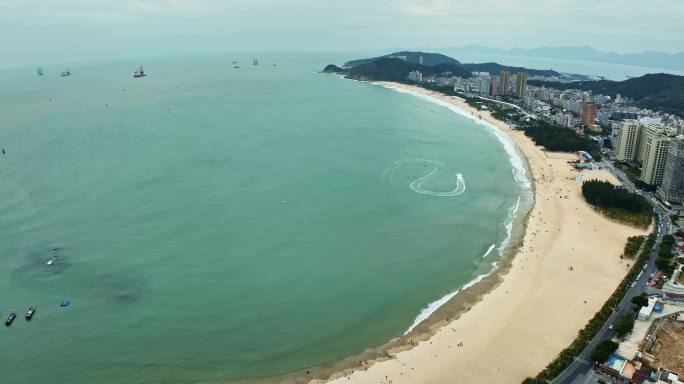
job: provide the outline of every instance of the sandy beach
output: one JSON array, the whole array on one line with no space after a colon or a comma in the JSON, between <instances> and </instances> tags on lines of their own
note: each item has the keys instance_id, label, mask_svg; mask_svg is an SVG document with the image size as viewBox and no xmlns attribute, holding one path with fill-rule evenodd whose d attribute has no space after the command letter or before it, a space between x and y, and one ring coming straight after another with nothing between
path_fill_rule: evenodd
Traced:
<instances>
[{"instance_id":1,"label":"sandy beach","mask_svg":"<svg viewBox=\"0 0 684 384\"><path fill-rule=\"evenodd\" d=\"M458 98L446 96L417 87L391 83L381 84L431 96L453 104L497 126L514 140L527 160L535 186L535 203L530 213L520 249L499 278L486 289L476 286L470 290L478 293L475 305L457 316L441 320L428 330L420 327L403 339L403 343L395 343L386 352L387 358L363 362L355 367L339 371L326 382L333 383L493 383L520 383L526 376L534 376L574 339L577 333L598 310L613 291L628 270L628 262L619 260L627 237L645 233L645 231L614 222L600 215L585 203L581 193L578 173L566 162L577 159L575 154L545 152L521 132L511 130L508 125L491 117L488 112L478 111ZM619 183L606 170L581 171L580 179L601 179Z\"/></svg>"}]
</instances>

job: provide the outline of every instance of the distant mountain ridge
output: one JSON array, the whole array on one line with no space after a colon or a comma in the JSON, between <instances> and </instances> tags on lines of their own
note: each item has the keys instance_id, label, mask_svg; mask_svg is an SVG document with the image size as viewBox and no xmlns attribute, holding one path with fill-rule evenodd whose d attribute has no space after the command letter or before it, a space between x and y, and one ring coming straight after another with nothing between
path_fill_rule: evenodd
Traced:
<instances>
[{"instance_id":1,"label":"distant mountain ridge","mask_svg":"<svg viewBox=\"0 0 684 384\"><path fill-rule=\"evenodd\" d=\"M476 45L468 45L460 47L450 47L439 50L454 54L465 54L488 55L532 57L560 59L590 61L604 62L618 64L660 68L667 69L684 70L684 52L676 53L670 53L655 51L648 51L636 53L629 53L621 54L613 52L606 52L600 51L588 46L577 46L555 47L544 46L530 49L518 48L503 49L497 48L492 48Z\"/></svg>"}]
</instances>

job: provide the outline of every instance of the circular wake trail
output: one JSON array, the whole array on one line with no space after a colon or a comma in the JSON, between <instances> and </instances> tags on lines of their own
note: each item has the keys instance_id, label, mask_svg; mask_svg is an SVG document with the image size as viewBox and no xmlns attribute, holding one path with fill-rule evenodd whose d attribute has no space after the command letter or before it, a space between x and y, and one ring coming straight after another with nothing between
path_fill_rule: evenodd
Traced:
<instances>
[{"instance_id":1,"label":"circular wake trail","mask_svg":"<svg viewBox=\"0 0 684 384\"><path fill-rule=\"evenodd\" d=\"M415 192L426 195L440 197L450 197L457 196L464 193L466 189L465 181L463 175L460 173L455 174L456 184L455 188L449 191L435 191L424 187L425 184L439 177L445 171L446 167L441 163L433 160L425 159L405 159L393 163L384 170L381 176L381 181L388 181L394 185L401 185L395 181L395 173L404 165L412 163L423 163L423 167L429 164L433 166L430 172L411 181L408 185Z\"/></svg>"}]
</instances>

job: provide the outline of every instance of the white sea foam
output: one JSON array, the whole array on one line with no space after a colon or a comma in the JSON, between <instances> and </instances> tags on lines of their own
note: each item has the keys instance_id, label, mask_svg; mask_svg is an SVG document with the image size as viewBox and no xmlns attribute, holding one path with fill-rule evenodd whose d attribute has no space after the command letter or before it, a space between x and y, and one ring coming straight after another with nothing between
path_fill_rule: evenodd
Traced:
<instances>
[{"instance_id":1,"label":"white sea foam","mask_svg":"<svg viewBox=\"0 0 684 384\"><path fill-rule=\"evenodd\" d=\"M482 259L486 258L492 251L496 246L495 242L494 244L493 242L488 249L482 257Z\"/></svg>"},{"instance_id":2,"label":"white sea foam","mask_svg":"<svg viewBox=\"0 0 684 384\"><path fill-rule=\"evenodd\" d=\"M420 312L412 324L404 333L404 336L410 332L417 326L431 315L439 308L450 300L460 292L471 287L476 284L489 275L489 273L486 274L482 274L478 276L474 279L467 283L460 289L448 294L437 300L431 303L420 311Z\"/></svg>"},{"instance_id":3,"label":"white sea foam","mask_svg":"<svg viewBox=\"0 0 684 384\"><path fill-rule=\"evenodd\" d=\"M435 104L446 107L455 113L470 119L486 128L501 143L509 158L513 167L512 170L514 181L525 189L531 189L531 181L529 177L525 162L515 143L508 135L495 125L478 118L462 108L432 96L384 84L375 84L377 85L398 92L412 95ZM412 324L404 334L407 334L439 308L460 292L478 283L493 272L498 268L498 262L492 262L493 269L488 273L480 275L466 284L459 290L454 291L431 303L421 310ZM498 251L501 257L512 236L513 223L517 214L520 203L520 195L515 204L509 211L508 219L505 225L506 236L499 245ZM490 250L488 250L485 256L489 254Z\"/></svg>"}]
</instances>

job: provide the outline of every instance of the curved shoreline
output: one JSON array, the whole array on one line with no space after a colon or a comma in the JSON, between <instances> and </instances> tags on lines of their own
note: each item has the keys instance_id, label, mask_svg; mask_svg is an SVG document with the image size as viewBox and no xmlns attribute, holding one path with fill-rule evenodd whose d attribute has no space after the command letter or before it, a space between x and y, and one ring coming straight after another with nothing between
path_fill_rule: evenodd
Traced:
<instances>
[{"instance_id":1,"label":"curved shoreline","mask_svg":"<svg viewBox=\"0 0 684 384\"><path fill-rule=\"evenodd\" d=\"M520 132L515 132L487 112L475 110L459 98L446 96L417 87L392 83L380 83L379 85L438 99L460 109L466 117L482 119L489 126L512 140L526 163L534 199L529 211L513 225L511 240L497 268L478 283L455 295L411 332L382 346L319 371L310 371L309 380L296 382L369 383L388 382L405 383L476 382L520 382L524 377L534 375L559 353L593 314L626 272L625 264L620 265L619 257L626 238L642 231L609 221L592 211L582 198L579 186L572 179L574 172L567 163L574 155L547 153ZM587 172L592 178L613 179L606 171ZM581 257L593 249L604 257ZM574 265L572 274L568 273L568 265ZM522 350L528 356L521 362ZM547 303L548 311L540 309Z\"/></svg>"},{"instance_id":2,"label":"curved shoreline","mask_svg":"<svg viewBox=\"0 0 684 384\"><path fill-rule=\"evenodd\" d=\"M613 222L595 212L584 202L579 184L575 180L576 173L566 162L575 158L572 154L549 153L537 146L521 132L512 131L507 125L491 117L488 112L475 110L462 100L413 86L391 83L381 84L439 99L460 109L480 118L493 128L513 141L527 166L534 200L526 215L519 215L512 227L510 241L496 268L480 281L454 295L411 331L382 345L338 361L307 368L274 378L266 378L255 382L358 384L394 383L399 384L461 382L483 383L487 382L518 383L526 377L535 375L560 352L600 307L628 270L619 258L627 237L644 231ZM582 171L584 177L616 181L607 171Z\"/></svg>"},{"instance_id":3,"label":"curved shoreline","mask_svg":"<svg viewBox=\"0 0 684 384\"><path fill-rule=\"evenodd\" d=\"M469 108L444 101L431 95L423 94L414 90L403 88L403 84L380 82L367 83L397 92L408 94L449 109L456 114L481 125L492 134L508 154L511 161L513 177L516 183L521 186L521 192L515 205L511 209L511 218L505 223L506 233L505 238L499 243L494 243L480 259L480 261L491 254L492 249L499 253L499 258L491 263L491 267L486 273L478 275L460 287L423 307L416 317L413 324L400 336L380 346L370 347L362 352L328 364L318 365L299 370L277 377L275 382L292 384L321 383L341 377L360 369L368 369L372 364L390 359L397 353L411 349L420 342L428 340L440 329L467 312L487 294L497 287L511 268L513 261L521 246L528 219L534 205L535 185L531 178L531 171L526 157L513 138L490 121L477 119ZM519 212L521 201L525 196L527 200L524 215ZM437 303L436 308L424 316L422 311ZM274 380L264 379L248 383L270 383Z\"/></svg>"}]
</instances>

